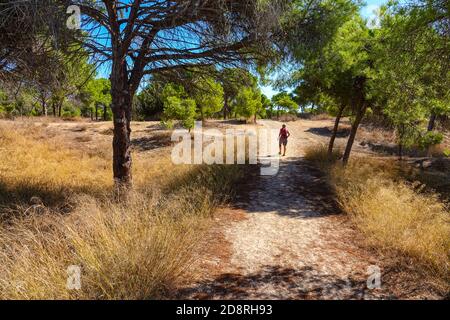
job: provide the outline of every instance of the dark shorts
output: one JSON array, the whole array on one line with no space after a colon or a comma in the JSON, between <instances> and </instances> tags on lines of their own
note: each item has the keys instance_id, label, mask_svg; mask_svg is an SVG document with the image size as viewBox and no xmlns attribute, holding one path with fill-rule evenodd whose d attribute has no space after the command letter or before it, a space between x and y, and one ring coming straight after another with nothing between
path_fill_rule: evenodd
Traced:
<instances>
[{"instance_id":1,"label":"dark shorts","mask_svg":"<svg viewBox=\"0 0 450 320\"><path fill-rule=\"evenodd\" d=\"M281 137L280 138L279 142L280 146L283 145L283 146L287 146L288 142L288 138L286 136L285 138Z\"/></svg>"}]
</instances>

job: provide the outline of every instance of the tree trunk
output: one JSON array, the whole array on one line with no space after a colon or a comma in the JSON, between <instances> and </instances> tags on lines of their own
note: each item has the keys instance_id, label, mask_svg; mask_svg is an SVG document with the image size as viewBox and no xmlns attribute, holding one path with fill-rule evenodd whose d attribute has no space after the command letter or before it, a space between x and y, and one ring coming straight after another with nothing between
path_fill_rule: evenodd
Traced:
<instances>
[{"instance_id":1,"label":"tree trunk","mask_svg":"<svg viewBox=\"0 0 450 320\"><path fill-rule=\"evenodd\" d=\"M437 117L435 113L432 113L429 120L428 128L428 132L430 132L434 130L435 129L435 125L436 119Z\"/></svg>"},{"instance_id":2,"label":"tree trunk","mask_svg":"<svg viewBox=\"0 0 450 320\"><path fill-rule=\"evenodd\" d=\"M200 112L201 116L202 126L205 126L205 120L203 107L201 105L200 110Z\"/></svg>"},{"instance_id":3,"label":"tree trunk","mask_svg":"<svg viewBox=\"0 0 450 320\"><path fill-rule=\"evenodd\" d=\"M58 106L58 116L61 117L62 115L62 108L63 102L61 101Z\"/></svg>"},{"instance_id":4,"label":"tree trunk","mask_svg":"<svg viewBox=\"0 0 450 320\"><path fill-rule=\"evenodd\" d=\"M52 102L52 107L53 117L56 117L56 103L54 102Z\"/></svg>"},{"instance_id":5,"label":"tree trunk","mask_svg":"<svg viewBox=\"0 0 450 320\"><path fill-rule=\"evenodd\" d=\"M95 103L95 120L98 121L98 105L99 104Z\"/></svg>"},{"instance_id":6,"label":"tree trunk","mask_svg":"<svg viewBox=\"0 0 450 320\"><path fill-rule=\"evenodd\" d=\"M400 142L398 148L399 156L399 160L402 161L403 159L403 144L404 143Z\"/></svg>"},{"instance_id":7,"label":"tree trunk","mask_svg":"<svg viewBox=\"0 0 450 320\"><path fill-rule=\"evenodd\" d=\"M42 110L42 114L43 116L47 116L47 106L46 102L44 98L42 98L41 101Z\"/></svg>"},{"instance_id":8,"label":"tree trunk","mask_svg":"<svg viewBox=\"0 0 450 320\"><path fill-rule=\"evenodd\" d=\"M398 151L399 161L403 160L403 144L405 133L405 127L404 125L400 125L399 132L399 136Z\"/></svg>"},{"instance_id":9,"label":"tree trunk","mask_svg":"<svg viewBox=\"0 0 450 320\"><path fill-rule=\"evenodd\" d=\"M328 150L328 158L331 159L334 147L334 143L336 138L339 127L340 121L342 117L345 107L346 106L341 106L336 117L334 126L331 138L330 139Z\"/></svg>"},{"instance_id":10,"label":"tree trunk","mask_svg":"<svg viewBox=\"0 0 450 320\"><path fill-rule=\"evenodd\" d=\"M115 61L113 65L113 70L111 76L111 84L112 106L114 124L113 139L113 170L115 183L118 189L129 189L132 184L132 169L131 146L131 124L132 99L130 90L128 86L127 73L125 62Z\"/></svg>"},{"instance_id":11,"label":"tree trunk","mask_svg":"<svg viewBox=\"0 0 450 320\"><path fill-rule=\"evenodd\" d=\"M103 121L105 121L106 123L107 119L107 106L106 103L103 107Z\"/></svg>"},{"instance_id":12,"label":"tree trunk","mask_svg":"<svg viewBox=\"0 0 450 320\"><path fill-rule=\"evenodd\" d=\"M357 131L362 120L365 114L367 107L365 103L363 103L361 107L358 110L358 112L354 122L352 125L351 131L347 144L345 152L343 158L343 165L347 165L349 160L352 148L356 137Z\"/></svg>"},{"instance_id":13,"label":"tree trunk","mask_svg":"<svg viewBox=\"0 0 450 320\"><path fill-rule=\"evenodd\" d=\"M223 114L224 120L227 120L228 106L228 98L225 94L224 101L224 105Z\"/></svg>"}]
</instances>

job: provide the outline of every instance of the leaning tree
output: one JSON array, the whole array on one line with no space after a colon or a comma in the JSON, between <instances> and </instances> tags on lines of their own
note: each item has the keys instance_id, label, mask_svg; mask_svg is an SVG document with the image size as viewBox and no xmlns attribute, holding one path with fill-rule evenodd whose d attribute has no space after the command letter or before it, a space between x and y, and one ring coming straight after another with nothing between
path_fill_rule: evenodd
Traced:
<instances>
[{"instance_id":1,"label":"leaning tree","mask_svg":"<svg viewBox=\"0 0 450 320\"><path fill-rule=\"evenodd\" d=\"M258 47L270 48L268 40L274 33L274 28L282 11L281 1L251 0L152 0L102 1L81 0L69 1L69 5L77 5L81 12L81 29L78 36L86 48L101 61L109 62L114 126L113 149L113 167L116 186L130 186L132 181L132 161L130 149L132 102L143 78L150 77L164 72L201 66L214 65L220 68L231 64L252 62L259 51Z\"/></svg>"}]
</instances>

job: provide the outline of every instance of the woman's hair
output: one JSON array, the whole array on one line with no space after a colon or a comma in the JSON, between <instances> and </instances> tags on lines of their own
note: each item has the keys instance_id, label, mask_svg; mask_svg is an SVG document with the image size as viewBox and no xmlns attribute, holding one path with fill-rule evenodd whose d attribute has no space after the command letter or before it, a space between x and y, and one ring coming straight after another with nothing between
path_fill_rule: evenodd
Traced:
<instances>
[{"instance_id":1,"label":"woman's hair","mask_svg":"<svg viewBox=\"0 0 450 320\"><path fill-rule=\"evenodd\" d=\"M286 128L286 125L284 124L281 126L284 128Z\"/></svg>"}]
</instances>

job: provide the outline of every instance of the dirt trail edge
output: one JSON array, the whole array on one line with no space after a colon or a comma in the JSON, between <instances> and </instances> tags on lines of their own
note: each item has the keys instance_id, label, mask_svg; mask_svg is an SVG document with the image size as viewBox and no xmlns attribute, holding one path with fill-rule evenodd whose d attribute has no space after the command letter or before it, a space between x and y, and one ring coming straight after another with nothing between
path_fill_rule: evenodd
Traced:
<instances>
[{"instance_id":1,"label":"dirt trail edge","mask_svg":"<svg viewBox=\"0 0 450 320\"><path fill-rule=\"evenodd\" d=\"M275 176L254 176L243 188L246 192L242 193L233 207L219 211L215 229L206 241L209 249L202 252L198 268L202 271L197 280L179 291L178 297L196 299L367 299L392 298L391 294L382 289L371 290L367 288L368 270L377 265L377 259L355 244L357 235L333 202L328 186L320 173L309 165L302 157L304 147L310 143L318 141L301 124L289 128L292 135L288 147L288 157L282 159L279 173ZM282 125L272 121L261 122L266 128L277 129Z\"/></svg>"}]
</instances>

